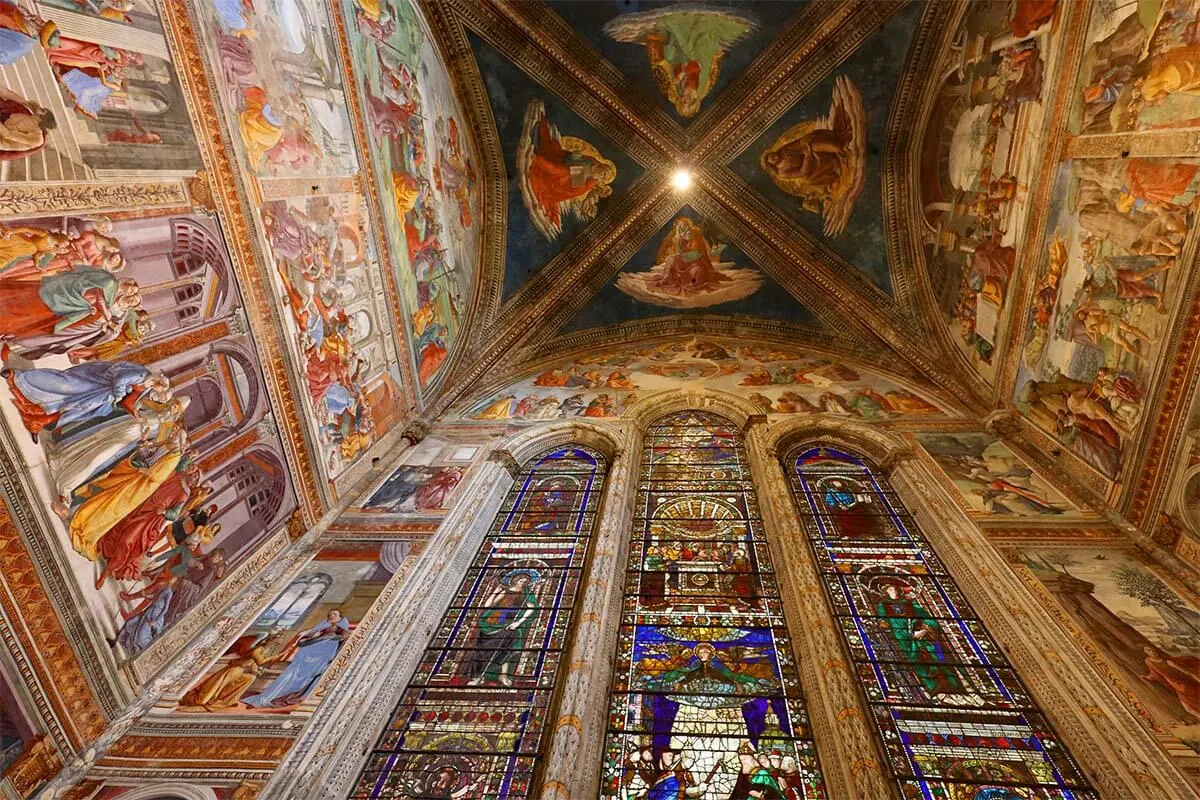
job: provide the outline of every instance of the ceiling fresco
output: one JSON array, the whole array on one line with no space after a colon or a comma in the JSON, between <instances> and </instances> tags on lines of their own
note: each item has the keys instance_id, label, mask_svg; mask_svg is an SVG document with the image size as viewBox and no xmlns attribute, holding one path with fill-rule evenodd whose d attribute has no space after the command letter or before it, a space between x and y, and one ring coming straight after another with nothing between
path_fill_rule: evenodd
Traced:
<instances>
[{"instance_id":1,"label":"ceiling fresco","mask_svg":"<svg viewBox=\"0 0 1200 800\"><path fill-rule=\"evenodd\" d=\"M787 111L730 164L735 173L808 232L818 238L884 292L892 293L884 228L881 174L883 147L897 81L904 70L910 42L922 8L915 3L895 15L829 75Z\"/></svg>"},{"instance_id":2,"label":"ceiling fresco","mask_svg":"<svg viewBox=\"0 0 1200 800\"><path fill-rule=\"evenodd\" d=\"M471 306L478 263L480 197L473 142L462 127L460 111L447 74L418 12L405 0L384 7L368 0L344 0L341 5L361 96L363 119L368 131L367 150L384 205L381 215L390 249L393 273L399 289L421 395L429 396L443 375L445 361L458 342Z\"/></svg>"},{"instance_id":3,"label":"ceiling fresco","mask_svg":"<svg viewBox=\"0 0 1200 800\"><path fill-rule=\"evenodd\" d=\"M920 200L924 225L927 266L935 300L956 344L985 379L995 382L997 356L1011 311L1010 290L1018 253L1030 224L1029 185L1047 145L1044 127L1047 94L1046 75L1058 66L1061 48L1054 32L1056 13L1051 5L1037 14L1014 18L996 13L990 6L971 7L956 32L953 48L946 54L944 78L925 129L920 152Z\"/></svg>"},{"instance_id":4,"label":"ceiling fresco","mask_svg":"<svg viewBox=\"0 0 1200 800\"><path fill-rule=\"evenodd\" d=\"M614 324L627 320L638 320L673 314L718 314L739 317L762 317L796 325L820 326L820 322L724 235L717 226L689 206L685 207L637 251L626 264L563 328L563 333Z\"/></svg>"},{"instance_id":5,"label":"ceiling fresco","mask_svg":"<svg viewBox=\"0 0 1200 800\"><path fill-rule=\"evenodd\" d=\"M637 89L685 125L716 99L722 88L734 81L774 38L796 12L801 4L778 2L744 2L729 6L634 0L552 0L547 4L609 61L631 80Z\"/></svg>"},{"instance_id":6,"label":"ceiling fresco","mask_svg":"<svg viewBox=\"0 0 1200 800\"><path fill-rule=\"evenodd\" d=\"M507 299L593 220L601 207L609 204L626 191L641 172L641 166L498 51L472 34L469 38L486 89L492 119L504 158L504 169L508 178L504 276L502 298Z\"/></svg>"}]
</instances>

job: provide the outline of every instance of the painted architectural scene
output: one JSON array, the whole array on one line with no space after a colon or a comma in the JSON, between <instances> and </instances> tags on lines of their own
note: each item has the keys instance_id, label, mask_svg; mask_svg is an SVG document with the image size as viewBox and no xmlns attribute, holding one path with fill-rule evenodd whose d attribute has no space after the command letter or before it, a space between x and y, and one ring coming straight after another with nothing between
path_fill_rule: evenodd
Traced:
<instances>
[{"instance_id":1,"label":"painted architectural scene","mask_svg":"<svg viewBox=\"0 0 1200 800\"><path fill-rule=\"evenodd\" d=\"M0 325L6 386L0 406L6 430L26 467L23 484L40 505L40 524L50 531L96 629L119 660L137 657L285 523L297 503L264 385L259 352L250 334L222 234L214 220L195 214L114 221L106 217L43 217L3 223L8 260L0 279Z\"/></svg>"},{"instance_id":2,"label":"painted architectural scene","mask_svg":"<svg viewBox=\"0 0 1200 800\"><path fill-rule=\"evenodd\" d=\"M0 6L0 103L0 180L7 182L105 182L151 176L162 179L193 175L202 165L185 99L154 4L140 0L108 0L82 4L67 0L41 3L5 0Z\"/></svg>"},{"instance_id":3,"label":"painted architectural scene","mask_svg":"<svg viewBox=\"0 0 1200 800\"><path fill-rule=\"evenodd\" d=\"M1195 242L1193 231L1200 159L1161 158L1071 159L1059 167L1047 220L1045 248L1040 255L1033 304L1029 310L1014 398L1021 412L1107 478L1114 479L1120 474L1126 449L1143 424L1145 397L1162 363L1163 348L1179 299L1189 290Z\"/></svg>"},{"instance_id":4,"label":"painted architectural scene","mask_svg":"<svg viewBox=\"0 0 1200 800\"><path fill-rule=\"evenodd\" d=\"M360 103L368 137L367 156L373 167L393 269L399 291L421 395L432 394L449 354L459 340L474 297L481 209L477 154L446 72L420 13L409 0L344 0L341 6L361 94Z\"/></svg>"},{"instance_id":5,"label":"painted architectural scene","mask_svg":"<svg viewBox=\"0 0 1200 800\"><path fill-rule=\"evenodd\" d=\"M214 66L213 85L246 191L252 196L260 245L270 262L268 284L291 329L287 348L293 372L306 384L305 414L320 477L331 481L347 471L378 438L376 424L390 424L406 405L386 298L389 290L361 185L360 164L339 65L332 21L324 4L293 0L260 4L220 4L197 7L198 20Z\"/></svg>"},{"instance_id":6,"label":"painted architectural scene","mask_svg":"<svg viewBox=\"0 0 1200 800\"><path fill-rule=\"evenodd\" d=\"M470 420L532 422L561 419L618 417L635 402L665 391L701 387L729 392L744 397L766 414L824 413L867 421L909 417L924 418L956 414L953 406L923 390L912 389L878 373L786 347L697 337L576 357L547 367L515 384L493 392L464 409L463 417Z\"/></svg>"},{"instance_id":7,"label":"painted architectural scene","mask_svg":"<svg viewBox=\"0 0 1200 800\"><path fill-rule=\"evenodd\" d=\"M983 432L955 432L951 433L915 433L915 438L955 486L962 503L971 513L986 517L1043 517L1056 519L1080 515L1081 511L1001 440Z\"/></svg>"},{"instance_id":8,"label":"painted architectural scene","mask_svg":"<svg viewBox=\"0 0 1200 800\"><path fill-rule=\"evenodd\" d=\"M179 698L176 713L215 714L287 714L310 698L343 646L381 593L391 576L398 571L410 553L411 542L399 539L382 542L326 545L231 645L206 674Z\"/></svg>"},{"instance_id":9,"label":"painted architectural scene","mask_svg":"<svg viewBox=\"0 0 1200 800\"><path fill-rule=\"evenodd\" d=\"M1195 596L1165 580L1142 559L1121 548L1041 548L1026 545L1013 553L1017 563L1039 582L1091 644L1109 674L1113 675L1141 720L1167 747L1195 785L1200 788L1200 604Z\"/></svg>"},{"instance_id":10,"label":"painted architectural scene","mask_svg":"<svg viewBox=\"0 0 1200 800\"><path fill-rule=\"evenodd\" d=\"M1008 327L1009 295L1019 250L1025 240L1029 222L1028 185L1042 165L1045 146L1046 76L1053 73L1059 58L1056 3L1040 4L973 4L956 32L955 45L946 56L949 67L920 144L922 232L925 239L926 269L937 305L945 316L953 338L988 382L995 382L998 351Z\"/></svg>"}]
</instances>

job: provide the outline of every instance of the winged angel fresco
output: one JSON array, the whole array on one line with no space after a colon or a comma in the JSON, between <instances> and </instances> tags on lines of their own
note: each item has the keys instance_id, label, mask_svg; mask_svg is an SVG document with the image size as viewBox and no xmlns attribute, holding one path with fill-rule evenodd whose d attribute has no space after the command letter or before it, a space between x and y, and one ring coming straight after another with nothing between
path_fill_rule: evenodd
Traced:
<instances>
[{"instance_id":1,"label":"winged angel fresco","mask_svg":"<svg viewBox=\"0 0 1200 800\"><path fill-rule=\"evenodd\" d=\"M577 137L561 135L557 127L548 121L543 101L533 99L527 107L517 152L518 179L524 203L537 230L548 239L553 240L561 234L564 216L571 214L584 221L593 219L597 213L599 200L612 194L611 184L618 173L615 164L601 155L593 145Z\"/></svg>"},{"instance_id":2,"label":"winged angel fresco","mask_svg":"<svg viewBox=\"0 0 1200 800\"><path fill-rule=\"evenodd\" d=\"M861 94L845 75L836 77L830 111L827 116L796 124L783 133L760 157L760 167L782 191L802 199L802 208L823 216L825 236L836 236L845 229L856 201L864 186L866 175L866 115Z\"/></svg>"}]
</instances>

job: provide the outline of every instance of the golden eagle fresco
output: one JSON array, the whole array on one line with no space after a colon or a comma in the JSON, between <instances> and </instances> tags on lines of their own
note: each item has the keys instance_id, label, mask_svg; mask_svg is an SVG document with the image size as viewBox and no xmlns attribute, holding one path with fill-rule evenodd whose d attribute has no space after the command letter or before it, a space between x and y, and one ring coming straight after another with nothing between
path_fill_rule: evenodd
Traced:
<instances>
[{"instance_id":1,"label":"golden eagle fresco","mask_svg":"<svg viewBox=\"0 0 1200 800\"><path fill-rule=\"evenodd\" d=\"M604 32L616 41L645 45L651 69L662 93L673 105L677 113L684 117L692 117L698 113L702 102L716 84L725 52L757 27L751 18L727 10L700 8L685 5L620 15L605 25Z\"/></svg>"},{"instance_id":2,"label":"golden eagle fresco","mask_svg":"<svg viewBox=\"0 0 1200 800\"><path fill-rule=\"evenodd\" d=\"M783 133L760 157L760 167L782 191L802 199L803 208L824 217L824 235L837 236L845 229L856 201L864 186L866 174L866 115L861 95L852 82L843 75L835 80L830 113L825 117L796 124Z\"/></svg>"},{"instance_id":3,"label":"golden eagle fresco","mask_svg":"<svg viewBox=\"0 0 1200 800\"><path fill-rule=\"evenodd\" d=\"M540 100L533 100L527 108L517 153L519 183L524 203L537 230L548 239L554 240L562 231L563 216L570 213L585 221L595 217L600 199L612 195L611 185L617 174L616 165L601 155L593 145L577 137L563 136L547 118L544 105Z\"/></svg>"},{"instance_id":4,"label":"golden eagle fresco","mask_svg":"<svg viewBox=\"0 0 1200 800\"><path fill-rule=\"evenodd\" d=\"M643 272L623 272L618 276L616 285L623 292L641 301L671 308L701 308L742 299L754 293L761 287L763 279L758 270L733 268L734 263L720 260L725 245L706 235L695 221L685 216L678 218L659 246L654 266Z\"/></svg>"}]
</instances>

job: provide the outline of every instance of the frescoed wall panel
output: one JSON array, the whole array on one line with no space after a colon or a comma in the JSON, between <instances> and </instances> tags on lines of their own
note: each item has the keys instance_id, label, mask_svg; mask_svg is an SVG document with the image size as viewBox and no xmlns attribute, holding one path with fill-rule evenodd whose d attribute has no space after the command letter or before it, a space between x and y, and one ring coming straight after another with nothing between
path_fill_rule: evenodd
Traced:
<instances>
[{"instance_id":1,"label":"frescoed wall panel","mask_svg":"<svg viewBox=\"0 0 1200 800\"><path fill-rule=\"evenodd\" d=\"M1023 517L1048 517L1060 519L1080 515L1080 510L1047 480L1003 442L984 432L954 432L950 433L916 433L915 437L956 487L961 501L971 514L990 518Z\"/></svg>"},{"instance_id":2,"label":"frescoed wall panel","mask_svg":"<svg viewBox=\"0 0 1200 800\"><path fill-rule=\"evenodd\" d=\"M5 429L27 468L32 491L44 504L44 518L93 620L120 660L135 657L172 626L286 521L296 505L285 457L271 414L256 347L248 332L224 240L214 220L194 213L114 221L104 217L58 216L9 221L1 226L11 247L0 281L0 324L6 386L0 406Z\"/></svg>"},{"instance_id":3,"label":"frescoed wall panel","mask_svg":"<svg viewBox=\"0 0 1200 800\"><path fill-rule=\"evenodd\" d=\"M483 449L480 444L451 441L434 435L425 439L405 456L405 463L364 494L362 510L390 518L394 515L404 517L417 516L440 517L451 507L457 490L472 463Z\"/></svg>"},{"instance_id":4,"label":"frescoed wall panel","mask_svg":"<svg viewBox=\"0 0 1200 800\"><path fill-rule=\"evenodd\" d=\"M325 545L202 677L179 698L176 712L192 714L276 714L290 712L308 700L351 634L409 554L410 542L400 539L379 542Z\"/></svg>"},{"instance_id":5,"label":"frescoed wall panel","mask_svg":"<svg viewBox=\"0 0 1200 800\"><path fill-rule=\"evenodd\" d=\"M1032 308L1026 326L1015 394L1016 406L1036 425L1051 434L1096 470L1112 480L1119 476L1128 445L1142 430L1144 398L1150 391L1166 350L1163 344L1181 297L1186 291L1195 243L1193 231L1200 159L1166 158L1069 159L1060 166L1048 215L1045 251L1040 260Z\"/></svg>"},{"instance_id":6,"label":"frescoed wall panel","mask_svg":"<svg viewBox=\"0 0 1200 800\"><path fill-rule=\"evenodd\" d=\"M269 283L290 332L288 349L304 390L303 402L322 478L332 480L346 471L379 436L380 423L395 419L406 406L385 299L386 287L360 185L359 164L338 62L335 35L325 5L304 0L274 0L263 4L198 4L194 10L212 68L215 93L252 207L271 276Z\"/></svg>"},{"instance_id":7,"label":"frescoed wall panel","mask_svg":"<svg viewBox=\"0 0 1200 800\"><path fill-rule=\"evenodd\" d=\"M1009 554L1017 571L1040 585L1047 602L1062 609L1071 626L1082 633L1094 660L1101 665L1140 718L1200 789L1200 601L1167 580L1135 553L1120 547L1041 547L1031 544L1012 549Z\"/></svg>"},{"instance_id":8,"label":"frescoed wall panel","mask_svg":"<svg viewBox=\"0 0 1200 800\"><path fill-rule=\"evenodd\" d=\"M987 380L995 381L1000 336L1008 329L1009 292L1018 254L1029 224L1028 185L1045 154L1046 76L1054 74L1060 59L1056 4L1023 5L991 2L972 4L956 35L955 47L946 55L951 64L931 112L920 150L920 200L924 226L926 267L936 301L957 343Z\"/></svg>"},{"instance_id":9,"label":"frescoed wall panel","mask_svg":"<svg viewBox=\"0 0 1200 800\"><path fill-rule=\"evenodd\" d=\"M13 2L6 0L0 6L0 28L5 34L0 50L0 100L4 105L0 127L0 181L13 182L113 181L134 178L188 176L202 166L186 104L159 21L150 4L117 1L92 4Z\"/></svg>"},{"instance_id":10,"label":"frescoed wall panel","mask_svg":"<svg viewBox=\"0 0 1200 800\"><path fill-rule=\"evenodd\" d=\"M869 420L946 415L956 413L943 401L933 399L932 393L909 388L892 379L788 346L749 344L711 338L693 338L656 344L613 348L543 366L537 374L473 402L462 410L462 418L478 421L508 420L530 422L577 417L614 417L639 400L661 391L693 387L720 390L744 396L768 414L821 412Z\"/></svg>"},{"instance_id":11,"label":"frescoed wall panel","mask_svg":"<svg viewBox=\"0 0 1200 800\"><path fill-rule=\"evenodd\" d=\"M422 395L431 395L448 354L455 346L471 306L477 270L480 208L476 155L446 71L433 44L426 24L410 0L375 2L344 0L341 4L369 136L369 158L379 180L384 223Z\"/></svg>"}]
</instances>

